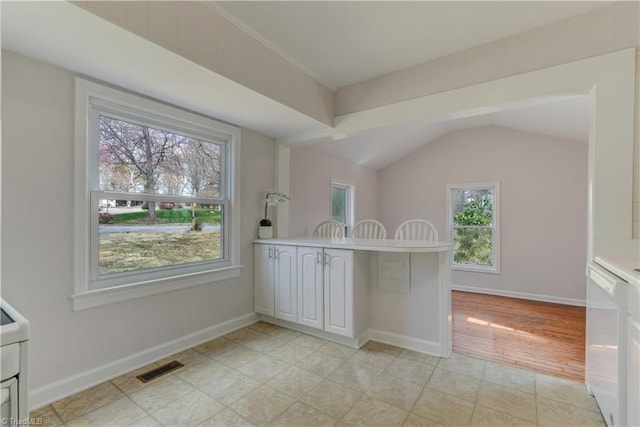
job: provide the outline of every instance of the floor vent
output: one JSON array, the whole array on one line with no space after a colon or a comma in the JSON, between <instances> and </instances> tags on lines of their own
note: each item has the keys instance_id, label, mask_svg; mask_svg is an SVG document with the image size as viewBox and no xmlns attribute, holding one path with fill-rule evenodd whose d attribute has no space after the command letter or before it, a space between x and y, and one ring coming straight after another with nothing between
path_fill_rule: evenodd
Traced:
<instances>
[{"instance_id":1,"label":"floor vent","mask_svg":"<svg viewBox=\"0 0 640 427\"><path fill-rule=\"evenodd\" d=\"M184 366L183 364L175 360L142 374L135 377L141 381L141 382L146 383L161 376L171 372L179 368Z\"/></svg>"}]
</instances>

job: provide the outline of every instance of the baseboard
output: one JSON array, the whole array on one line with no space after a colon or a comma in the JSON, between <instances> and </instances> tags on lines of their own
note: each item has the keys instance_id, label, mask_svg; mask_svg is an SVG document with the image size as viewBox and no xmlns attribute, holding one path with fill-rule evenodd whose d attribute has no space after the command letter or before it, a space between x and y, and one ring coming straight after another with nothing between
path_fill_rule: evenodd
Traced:
<instances>
[{"instance_id":1,"label":"baseboard","mask_svg":"<svg viewBox=\"0 0 640 427\"><path fill-rule=\"evenodd\" d=\"M475 293L479 293L500 296L547 302L567 305L580 306L585 307L587 302L583 299L577 299L560 297L545 295L527 293L511 291L498 290L485 288L481 288L462 285L451 284L451 289L456 290Z\"/></svg>"},{"instance_id":2,"label":"baseboard","mask_svg":"<svg viewBox=\"0 0 640 427\"><path fill-rule=\"evenodd\" d=\"M259 319L272 324L290 329L302 333L320 338L343 345L354 348L359 348L360 344L358 339L337 335L332 333L328 333L322 330L310 327L296 323L280 319L270 316L262 314L257 314L258 319Z\"/></svg>"},{"instance_id":3,"label":"baseboard","mask_svg":"<svg viewBox=\"0 0 640 427\"><path fill-rule=\"evenodd\" d=\"M374 341L392 345L438 357L449 357L441 355L441 345L435 342L401 335L381 330L369 329L367 333L369 339Z\"/></svg>"},{"instance_id":4,"label":"baseboard","mask_svg":"<svg viewBox=\"0 0 640 427\"><path fill-rule=\"evenodd\" d=\"M109 380L155 361L221 336L240 328L256 322L258 318L254 312L244 315L184 336L180 338L106 364L77 374L65 379L30 390L29 397L29 408L33 410Z\"/></svg>"}]
</instances>

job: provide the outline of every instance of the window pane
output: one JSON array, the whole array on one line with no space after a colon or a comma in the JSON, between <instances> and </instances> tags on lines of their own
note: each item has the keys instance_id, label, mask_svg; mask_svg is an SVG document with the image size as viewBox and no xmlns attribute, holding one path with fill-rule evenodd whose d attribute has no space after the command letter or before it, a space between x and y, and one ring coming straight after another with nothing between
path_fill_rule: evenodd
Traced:
<instances>
[{"instance_id":1,"label":"window pane","mask_svg":"<svg viewBox=\"0 0 640 427\"><path fill-rule=\"evenodd\" d=\"M462 227L454 229L454 264L489 266L493 266L492 258L493 254L492 231L490 227Z\"/></svg>"},{"instance_id":2,"label":"window pane","mask_svg":"<svg viewBox=\"0 0 640 427\"><path fill-rule=\"evenodd\" d=\"M116 191L140 193L208 197L223 197L221 177L221 167L224 163L222 157L224 152L222 144L197 139L163 130L100 115L99 120L99 189L107 191Z\"/></svg>"},{"instance_id":3,"label":"window pane","mask_svg":"<svg viewBox=\"0 0 640 427\"><path fill-rule=\"evenodd\" d=\"M492 189L455 189L453 192L453 215L454 225L459 226L485 226L493 224L493 193Z\"/></svg>"},{"instance_id":4,"label":"window pane","mask_svg":"<svg viewBox=\"0 0 640 427\"><path fill-rule=\"evenodd\" d=\"M494 266L493 236L494 216L494 188L489 186L484 188L452 188L451 193L451 222L453 226L453 264L462 265L490 267Z\"/></svg>"},{"instance_id":5,"label":"window pane","mask_svg":"<svg viewBox=\"0 0 640 427\"><path fill-rule=\"evenodd\" d=\"M339 222L343 224L347 224L347 204L348 188L342 187L332 186L332 219Z\"/></svg>"},{"instance_id":6,"label":"window pane","mask_svg":"<svg viewBox=\"0 0 640 427\"><path fill-rule=\"evenodd\" d=\"M209 205L185 206L179 203L167 202L157 202L156 219L151 221L148 216L148 203L139 204L135 202L129 203L138 206L118 206L118 201L108 201L100 200L98 244L98 274L100 275L207 261L219 260L223 258L223 247L221 228L223 205Z\"/></svg>"}]
</instances>

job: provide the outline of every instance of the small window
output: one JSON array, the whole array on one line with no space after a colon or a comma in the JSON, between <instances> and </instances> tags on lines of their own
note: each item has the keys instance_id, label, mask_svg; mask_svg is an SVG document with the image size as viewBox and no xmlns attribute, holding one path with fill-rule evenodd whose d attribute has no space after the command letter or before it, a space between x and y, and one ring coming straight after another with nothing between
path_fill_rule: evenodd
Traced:
<instances>
[{"instance_id":1,"label":"small window","mask_svg":"<svg viewBox=\"0 0 640 427\"><path fill-rule=\"evenodd\" d=\"M75 218L76 230L75 256L76 276L74 308L79 309L238 276L239 262L238 168L236 163L239 141L239 129L205 117L81 79L77 79L76 94L77 153Z\"/></svg>"},{"instance_id":2,"label":"small window","mask_svg":"<svg viewBox=\"0 0 640 427\"><path fill-rule=\"evenodd\" d=\"M354 222L354 208L353 204L354 196L354 185L343 183L336 181L332 181L331 188L331 203L332 219L345 225L345 237L349 237L349 231Z\"/></svg>"},{"instance_id":3,"label":"small window","mask_svg":"<svg viewBox=\"0 0 640 427\"><path fill-rule=\"evenodd\" d=\"M448 185L448 215L449 225L448 229L449 239L452 243L452 268L462 270L471 270L475 271L499 273L499 239L498 214L499 184L494 182L489 184Z\"/></svg>"}]
</instances>

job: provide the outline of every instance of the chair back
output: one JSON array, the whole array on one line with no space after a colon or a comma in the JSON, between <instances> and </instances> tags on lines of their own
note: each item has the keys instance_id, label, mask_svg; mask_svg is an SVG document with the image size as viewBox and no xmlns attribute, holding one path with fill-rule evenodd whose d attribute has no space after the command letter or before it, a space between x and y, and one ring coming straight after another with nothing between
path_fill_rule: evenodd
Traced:
<instances>
[{"instance_id":1,"label":"chair back","mask_svg":"<svg viewBox=\"0 0 640 427\"><path fill-rule=\"evenodd\" d=\"M427 220L417 219L414 219L403 222L397 229L395 233L395 239L400 240L413 240L438 241L438 233L434 225Z\"/></svg>"},{"instance_id":2,"label":"chair back","mask_svg":"<svg viewBox=\"0 0 640 427\"><path fill-rule=\"evenodd\" d=\"M383 224L376 220L370 219L366 219L360 221L355 224L352 230L351 237L355 238L370 239L386 239L386 229Z\"/></svg>"},{"instance_id":3,"label":"chair back","mask_svg":"<svg viewBox=\"0 0 640 427\"><path fill-rule=\"evenodd\" d=\"M344 238L344 225L334 220L329 221L324 221L317 225L313 232L313 237Z\"/></svg>"}]
</instances>

